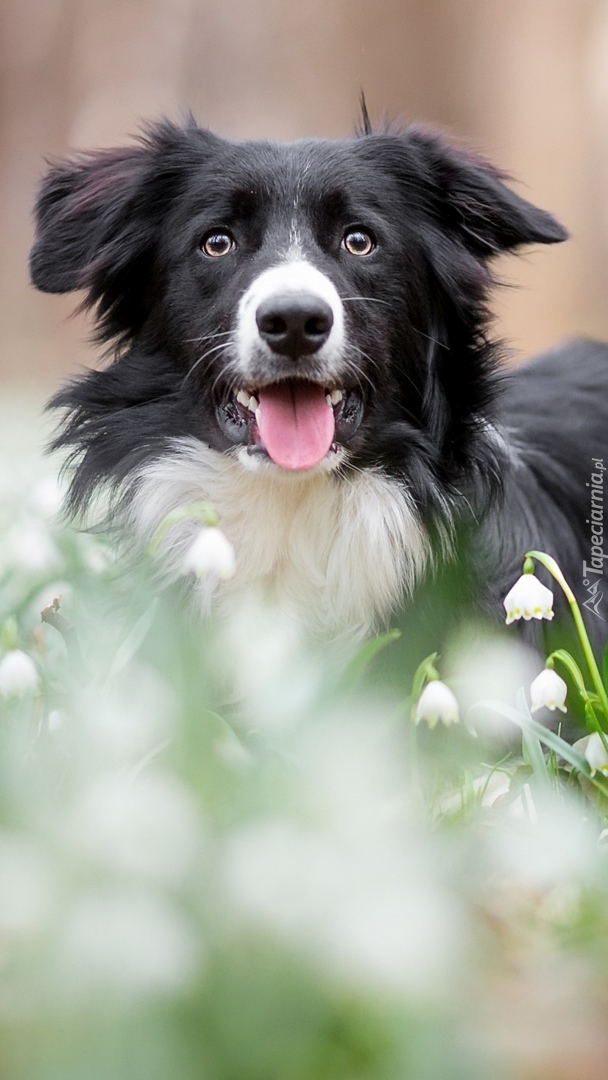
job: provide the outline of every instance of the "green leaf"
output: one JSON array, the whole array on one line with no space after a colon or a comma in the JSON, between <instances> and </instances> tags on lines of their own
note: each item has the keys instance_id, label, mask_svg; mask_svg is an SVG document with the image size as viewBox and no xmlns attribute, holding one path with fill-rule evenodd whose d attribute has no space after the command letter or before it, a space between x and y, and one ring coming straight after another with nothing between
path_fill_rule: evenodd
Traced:
<instances>
[{"instance_id":1,"label":"green leaf","mask_svg":"<svg viewBox=\"0 0 608 1080\"><path fill-rule=\"evenodd\" d=\"M114 678L127 666L138 651L146 637L152 624L158 601L156 596L145 610L125 639L118 647L111 662L106 678L108 682Z\"/></svg>"},{"instance_id":2,"label":"green leaf","mask_svg":"<svg viewBox=\"0 0 608 1080\"><path fill-rule=\"evenodd\" d=\"M535 779L546 788L550 786L551 782L540 739L533 732L524 726L522 730L522 741ZM517 706L528 721L534 720L529 711L523 688L519 689L517 696Z\"/></svg>"},{"instance_id":3,"label":"green leaf","mask_svg":"<svg viewBox=\"0 0 608 1080\"><path fill-rule=\"evenodd\" d=\"M497 701L485 700L476 704L472 709L483 709L492 711L501 715L515 723L522 731L527 730L536 736L540 742L552 750L560 757L567 762L600 790L604 796L608 796L608 786L596 776L592 776L590 766L584 757L572 748L570 744L531 717L525 715L512 707Z\"/></svg>"},{"instance_id":4,"label":"green leaf","mask_svg":"<svg viewBox=\"0 0 608 1080\"><path fill-rule=\"evenodd\" d=\"M373 659L388 646L400 638L401 633L398 629L394 629L377 636L365 642L351 659L340 679L340 688L349 689L359 681Z\"/></svg>"}]
</instances>

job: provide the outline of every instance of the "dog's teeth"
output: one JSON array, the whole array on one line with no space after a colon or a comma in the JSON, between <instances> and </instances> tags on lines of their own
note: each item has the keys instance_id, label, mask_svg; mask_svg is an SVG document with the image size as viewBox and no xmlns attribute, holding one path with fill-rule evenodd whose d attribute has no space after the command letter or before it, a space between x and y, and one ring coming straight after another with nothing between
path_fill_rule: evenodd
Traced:
<instances>
[{"instance_id":1,"label":"dog's teeth","mask_svg":"<svg viewBox=\"0 0 608 1080\"><path fill-rule=\"evenodd\" d=\"M250 396L244 389L240 389L236 396L237 402L249 408Z\"/></svg>"},{"instance_id":2,"label":"dog's teeth","mask_svg":"<svg viewBox=\"0 0 608 1080\"><path fill-rule=\"evenodd\" d=\"M248 408L255 414L259 406L259 402L256 397L252 395L249 399L248 404Z\"/></svg>"},{"instance_id":3,"label":"dog's teeth","mask_svg":"<svg viewBox=\"0 0 608 1080\"><path fill-rule=\"evenodd\" d=\"M337 389L333 389L328 396L328 403L332 405L332 406L338 404L342 400L343 396L343 392Z\"/></svg>"},{"instance_id":4,"label":"dog's teeth","mask_svg":"<svg viewBox=\"0 0 608 1080\"><path fill-rule=\"evenodd\" d=\"M326 401L329 407L332 407L332 403L331 396L330 394L326 394Z\"/></svg>"},{"instance_id":5,"label":"dog's teeth","mask_svg":"<svg viewBox=\"0 0 608 1080\"><path fill-rule=\"evenodd\" d=\"M256 409L254 411L256 420L259 424L260 413L260 409L259 404Z\"/></svg>"}]
</instances>

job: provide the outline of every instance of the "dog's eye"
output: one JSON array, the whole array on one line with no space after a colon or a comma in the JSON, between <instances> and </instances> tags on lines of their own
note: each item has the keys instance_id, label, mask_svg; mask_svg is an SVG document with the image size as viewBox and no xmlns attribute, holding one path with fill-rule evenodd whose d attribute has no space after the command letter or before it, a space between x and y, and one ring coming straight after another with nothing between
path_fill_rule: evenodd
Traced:
<instances>
[{"instance_id":1,"label":"dog's eye","mask_svg":"<svg viewBox=\"0 0 608 1080\"><path fill-rule=\"evenodd\" d=\"M365 256L370 254L375 248L375 243L372 237L368 233L361 229L352 229L347 231L343 239L343 246L351 255L360 256Z\"/></svg>"},{"instance_id":2,"label":"dog's eye","mask_svg":"<svg viewBox=\"0 0 608 1080\"><path fill-rule=\"evenodd\" d=\"M214 258L221 257L228 254L235 249L236 245L234 239L228 232L222 231L214 231L207 234L203 239L201 244L201 248L206 255Z\"/></svg>"}]
</instances>

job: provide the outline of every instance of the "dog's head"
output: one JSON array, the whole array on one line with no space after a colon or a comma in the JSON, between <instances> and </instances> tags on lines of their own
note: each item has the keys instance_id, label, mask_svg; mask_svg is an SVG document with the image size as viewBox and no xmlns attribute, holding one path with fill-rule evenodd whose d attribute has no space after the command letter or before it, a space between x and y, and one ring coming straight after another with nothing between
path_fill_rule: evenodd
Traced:
<instances>
[{"instance_id":1,"label":"dog's head","mask_svg":"<svg viewBox=\"0 0 608 1080\"><path fill-rule=\"evenodd\" d=\"M165 439L183 435L197 437L219 452L232 452L245 466L297 471L346 465L382 467L406 475L415 456L438 472L466 456L466 445L491 400L485 302L492 257L525 244L558 242L567 235L555 219L514 194L491 165L421 128L338 141L308 140L287 144L225 141L191 123L182 128L162 122L134 146L85 155L50 169L37 202L37 234L30 261L34 285L47 292L85 291L85 303L96 309L100 338L117 342L114 364L72 384L55 401L72 411L64 439L86 457L77 498L100 477L123 478L129 467Z\"/></svg>"}]
</instances>

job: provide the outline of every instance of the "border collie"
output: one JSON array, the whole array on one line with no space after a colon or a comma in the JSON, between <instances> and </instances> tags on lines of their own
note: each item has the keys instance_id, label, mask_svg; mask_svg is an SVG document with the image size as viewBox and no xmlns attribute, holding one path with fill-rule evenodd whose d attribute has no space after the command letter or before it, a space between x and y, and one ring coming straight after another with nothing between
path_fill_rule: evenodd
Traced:
<instances>
[{"instance_id":1,"label":"border collie","mask_svg":"<svg viewBox=\"0 0 608 1080\"><path fill-rule=\"evenodd\" d=\"M203 498L211 503L236 551L238 570L230 582L202 579L193 585L203 608L236 604L246 587L262 590L316 634L361 636L386 624L421 584L456 559L457 537L467 534L470 574L483 581L478 604L497 613L529 547L553 553L578 591L591 547L589 485L594 459L608 461L608 346L580 341L566 344L507 375L489 331L490 264L497 255L529 245L561 242L568 235L555 218L517 195L493 166L422 126L374 134L368 125L354 139L231 143L188 120L183 126L157 122L134 145L80 155L52 167L43 180L36 208L37 233L30 261L33 284L47 293L84 290L84 304L95 311L98 340L109 344L111 363L73 379L50 402L66 412L54 446L69 452L72 469L69 509L82 512L101 489L110 490L119 522L146 545L167 513ZM197 524L185 521L169 531L158 555L167 578L176 577Z\"/></svg>"}]
</instances>

